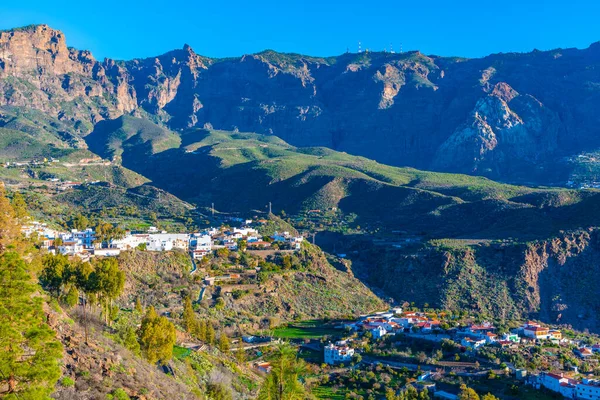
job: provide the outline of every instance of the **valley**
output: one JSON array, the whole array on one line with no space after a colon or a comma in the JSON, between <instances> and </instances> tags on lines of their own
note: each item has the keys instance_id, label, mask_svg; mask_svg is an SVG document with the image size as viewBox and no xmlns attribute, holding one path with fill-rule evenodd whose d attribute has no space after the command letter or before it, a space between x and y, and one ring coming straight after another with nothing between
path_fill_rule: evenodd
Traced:
<instances>
[{"instance_id":1,"label":"valley","mask_svg":"<svg viewBox=\"0 0 600 400\"><path fill-rule=\"evenodd\" d=\"M200 56L188 45L156 57L129 60L95 59L91 52L68 47L65 34L44 24L0 31L0 311L7 317L0 324L0 350L10 362L0 361L0 399L154 399L429 399L435 387L453 398L513 399L558 399L552 378L572 389L597 388L600 298L597 282L600 275L600 200L597 147L600 47L497 54L475 59L426 55L418 51L348 53L333 57L315 57L271 51L223 59ZM559 333L533 339L523 331L540 329ZM23 352L30 349L40 357L40 373ZM493 341L473 327L508 338ZM278 394L285 369L287 397ZM328 351L345 360L328 363Z\"/></svg>"}]
</instances>

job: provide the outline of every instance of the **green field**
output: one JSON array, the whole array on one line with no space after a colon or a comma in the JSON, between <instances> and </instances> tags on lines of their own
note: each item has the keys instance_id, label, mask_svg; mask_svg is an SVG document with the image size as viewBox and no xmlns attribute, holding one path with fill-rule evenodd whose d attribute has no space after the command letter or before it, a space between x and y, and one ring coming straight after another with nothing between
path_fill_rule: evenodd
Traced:
<instances>
[{"instance_id":1,"label":"green field","mask_svg":"<svg viewBox=\"0 0 600 400\"><path fill-rule=\"evenodd\" d=\"M295 323L288 326L280 327L274 329L273 335L278 338L295 339L310 339L319 338L325 336L332 336L339 335L343 332L338 329L334 329L332 325L324 325L318 321L306 321L299 323Z\"/></svg>"}]
</instances>

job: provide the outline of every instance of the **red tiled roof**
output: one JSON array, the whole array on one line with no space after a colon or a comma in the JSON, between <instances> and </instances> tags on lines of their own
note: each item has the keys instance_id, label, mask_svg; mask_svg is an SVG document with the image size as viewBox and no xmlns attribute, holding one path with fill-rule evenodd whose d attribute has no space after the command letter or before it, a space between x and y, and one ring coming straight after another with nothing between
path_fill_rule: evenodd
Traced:
<instances>
[{"instance_id":1,"label":"red tiled roof","mask_svg":"<svg viewBox=\"0 0 600 400\"><path fill-rule=\"evenodd\" d=\"M537 326L530 326L524 329L530 331L535 332L548 331L548 328L541 327Z\"/></svg>"}]
</instances>

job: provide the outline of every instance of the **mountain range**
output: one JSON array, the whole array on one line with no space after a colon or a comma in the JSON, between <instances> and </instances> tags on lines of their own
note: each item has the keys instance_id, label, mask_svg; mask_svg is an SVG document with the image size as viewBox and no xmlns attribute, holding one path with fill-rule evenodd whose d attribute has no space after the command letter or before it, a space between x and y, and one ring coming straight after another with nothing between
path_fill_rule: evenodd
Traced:
<instances>
[{"instance_id":1,"label":"mountain range","mask_svg":"<svg viewBox=\"0 0 600 400\"><path fill-rule=\"evenodd\" d=\"M214 59L198 55L188 46L154 58L127 61L95 60L91 53L67 47L64 34L43 24L0 32L0 162L9 163L46 158L51 162L0 169L0 178L7 184L39 193L27 197L43 215L66 223L75 211L109 214L128 209L128 218L176 220L179 227L191 215L189 202L201 209L215 203L219 212L256 212L272 201L275 213L306 217L308 210L336 210L356 233L362 227L374 234L326 238L333 232L320 232L316 242L328 251L354 254L352 268L357 277L396 299L454 309L472 308L492 317L533 317L599 331L596 269L590 268L600 256L598 236L600 197L599 191L536 186L545 185L595 186L600 177L597 153L600 97L600 46L523 54L499 54L479 59L426 56L418 52L344 54L336 57L320 58L268 51L236 58ZM392 248L374 244L380 232L387 241L394 230L415 242ZM47 181L97 182L60 192ZM411 276L407 279L388 281L388 276Z\"/></svg>"},{"instance_id":2,"label":"mountain range","mask_svg":"<svg viewBox=\"0 0 600 400\"><path fill-rule=\"evenodd\" d=\"M600 116L595 111L600 105L600 43L594 43L589 48L497 54L477 59L430 56L417 52L394 53L378 52L349 53L333 57L314 57L270 51L224 59L216 59L196 54L189 45L156 57L126 61L107 59L98 62L89 51L68 48L64 33L44 25L34 25L0 32L0 106L33 108L57 119L74 143L92 131L96 123L129 114L153 120L173 130L200 128L253 132L278 136L294 146L323 146L376 160L386 164L449 172L476 174L506 181L542 184L563 184L581 175L580 158L596 150L600 142Z\"/></svg>"}]
</instances>

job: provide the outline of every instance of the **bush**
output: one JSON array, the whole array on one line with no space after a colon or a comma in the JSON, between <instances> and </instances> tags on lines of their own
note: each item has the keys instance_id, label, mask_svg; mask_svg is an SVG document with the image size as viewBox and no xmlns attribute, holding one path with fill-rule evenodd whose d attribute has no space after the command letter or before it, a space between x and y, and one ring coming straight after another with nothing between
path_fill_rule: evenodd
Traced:
<instances>
[{"instance_id":1,"label":"bush","mask_svg":"<svg viewBox=\"0 0 600 400\"><path fill-rule=\"evenodd\" d=\"M119 389L114 390L111 394L107 395L107 399L110 400L131 400L127 393L121 388L117 388Z\"/></svg>"},{"instance_id":2,"label":"bush","mask_svg":"<svg viewBox=\"0 0 600 400\"><path fill-rule=\"evenodd\" d=\"M61 381L61 385L64 387L72 387L75 385L75 381L72 378L68 377L64 377Z\"/></svg>"}]
</instances>

